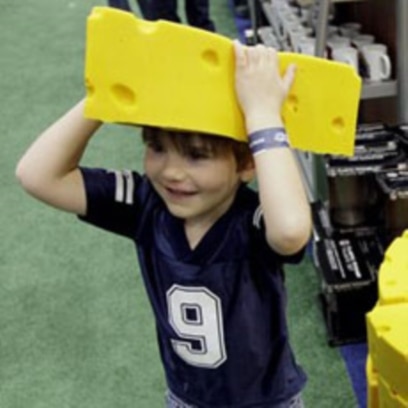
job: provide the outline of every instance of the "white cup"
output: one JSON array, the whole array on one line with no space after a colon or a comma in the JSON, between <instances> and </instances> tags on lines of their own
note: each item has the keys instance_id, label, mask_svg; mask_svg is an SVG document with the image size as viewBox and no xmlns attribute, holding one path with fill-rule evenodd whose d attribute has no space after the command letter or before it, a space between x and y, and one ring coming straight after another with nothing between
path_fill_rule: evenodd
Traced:
<instances>
[{"instance_id":1,"label":"white cup","mask_svg":"<svg viewBox=\"0 0 408 408\"><path fill-rule=\"evenodd\" d=\"M293 31L304 31L304 27L303 26L297 18L288 18L290 19L283 20L281 23L281 24L286 35L290 35L290 32Z\"/></svg>"},{"instance_id":2,"label":"white cup","mask_svg":"<svg viewBox=\"0 0 408 408\"><path fill-rule=\"evenodd\" d=\"M374 35L366 34L360 34L351 39L352 46L353 44L357 49L361 49L364 45L371 44L375 43L375 39Z\"/></svg>"},{"instance_id":3,"label":"white cup","mask_svg":"<svg viewBox=\"0 0 408 408\"><path fill-rule=\"evenodd\" d=\"M334 48L332 51L332 58L333 60L347 64L353 67L356 71L358 74L359 70L358 53L357 49L351 46L341 46Z\"/></svg>"},{"instance_id":4,"label":"white cup","mask_svg":"<svg viewBox=\"0 0 408 408\"><path fill-rule=\"evenodd\" d=\"M300 38L297 47L294 51L303 54L312 56L316 56L316 38L314 37L302 37L304 38ZM327 52L325 49L324 53L324 57L327 58Z\"/></svg>"},{"instance_id":5,"label":"white cup","mask_svg":"<svg viewBox=\"0 0 408 408\"><path fill-rule=\"evenodd\" d=\"M309 7L301 7L299 11L299 17L302 24L307 24L309 20L310 11Z\"/></svg>"},{"instance_id":6,"label":"white cup","mask_svg":"<svg viewBox=\"0 0 408 408\"><path fill-rule=\"evenodd\" d=\"M342 24L341 24L339 28L339 33L340 31L341 35L347 37L352 38L359 34L361 30L362 26L362 24L358 22L347 22Z\"/></svg>"},{"instance_id":7,"label":"white cup","mask_svg":"<svg viewBox=\"0 0 408 408\"><path fill-rule=\"evenodd\" d=\"M292 29L289 33L290 46L293 51L297 52L300 44L307 36L303 30L301 29Z\"/></svg>"},{"instance_id":8,"label":"white cup","mask_svg":"<svg viewBox=\"0 0 408 408\"><path fill-rule=\"evenodd\" d=\"M288 5L281 5L281 3L277 3L277 6L275 20L275 25L277 29L280 39L287 39L289 30L291 26L297 25L301 25L300 21L289 7Z\"/></svg>"},{"instance_id":9,"label":"white cup","mask_svg":"<svg viewBox=\"0 0 408 408\"><path fill-rule=\"evenodd\" d=\"M270 26L266 26L262 27L259 27L257 31L259 36L262 38L267 38L267 42L268 46L278 49L280 48L279 42L276 37L273 30Z\"/></svg>"},{"instance_id":10,"label":"white cup","mask_svg":"<svg viewBox=\"0 0 408 408\"><path fill-rule=\"evenodd\" d=\"M349 38L340 36L331 36L327 41L327 45L331 48L335 48L341 46L350 46L351 42L351 41Z\"/></svg>"},{"instance_id":11,"label":"white cup","mask_svg":"<svg viewBox=\"0 0 408 408\"><path fill-rule=\"evenodd\" d=\"M272 24L279 39L282 39L284 36L284 31L281 19L284 18L285 11L286 9L286 5L279 1L275 0L271 0L271 5L272 11L271 16L272 20Z\"/></svg>"},{"instance_id":12,"label":"white cup","mask_svg":"<svg viewBox=\"0 0 408 408\"><path fill-rule=\"evenodd\" d=\"M367 70L368 79L372 81L380 81L389 79L391 77L392 69L391 62L390 58L388 54L386 45L382 44L375 43L373 44L368 44L361 47L361 53L364 60L366 64Z\"/></svg>"},{"instance_id":13,"label":"white cup","mask_svg":"<svg viewBox=\"0 0 408 408\"><path fill-rule=\"evenodd\" d=\"M352 46L349 38L345 37L337 36L333 36L327 40L328 54L330 58L333 58L333 53L335 49L340 48Z\"/></svg>"},{"instance_id":14,"label":"white cup","mask_svg":"<svg viewBox=\"0 0 408 408\"><path fill-rule=\"evenodd\" d=\"M327 36L328 38L337 37L339 34L339 27L336 25L329 24L327 28Z\"/></svg>"},{"instance_id":15,"label":"white cup","mask_svg":"<svg viewBox=\"0 0 408 408\"><path fill-rule=\"evenodd\" d=\"M314 29L311 27L307 26L303 26L303 29L306 35L310 37L312 37L314 34Z\"/></svg>"},{"instance_id":16,"label":"white cup","mask_svg":"<svg viewBox=\"0 0 408 408\"><path fill-rule=\"evenodd\" d=\"M315 56L316 52L316 39L312 37L303 37L298 42L296 51L302 54L308 55Z\"/></svg>"}]
</instances>

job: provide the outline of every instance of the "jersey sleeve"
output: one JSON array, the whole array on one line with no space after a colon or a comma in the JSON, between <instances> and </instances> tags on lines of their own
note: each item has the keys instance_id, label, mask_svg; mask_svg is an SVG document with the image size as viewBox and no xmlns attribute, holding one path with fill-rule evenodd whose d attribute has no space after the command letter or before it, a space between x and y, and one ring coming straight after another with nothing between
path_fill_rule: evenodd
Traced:
<instances>
[{"instance_id":1,"label":"jersey sleeve","mask_svg":"<svg viewBox=\"0 0 408 408\"><path fill-rule=\"evenodd\" d=\"M121 171L100 169L80 168L83 177L86 195L87 208L85 216L79 216L79 219L86 222L103 229L130 238L134 238L137 230L138 223L140 219L144 201L148 193L145 179L137 173L126 170Z\"/></svg>"}]
</instances>

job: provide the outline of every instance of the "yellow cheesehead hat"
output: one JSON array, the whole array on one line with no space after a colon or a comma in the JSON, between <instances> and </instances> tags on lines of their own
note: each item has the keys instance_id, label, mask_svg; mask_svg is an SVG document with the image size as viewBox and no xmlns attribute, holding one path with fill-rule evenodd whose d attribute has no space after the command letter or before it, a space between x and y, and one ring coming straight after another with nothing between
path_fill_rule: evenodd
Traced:
<instances>
[{"instance_id":1,"label":"yellow cheesehead hat","mask_svg":"<svg viewBox=\"0 0 408 408\"><path fill-rule=\"evenodd\" d=\"M153 126L219 135L242 141L247 141L243 116L238 105L234 88L234 54L232 40L221 35L179 24L165 21L149 22L138 18L130 13L107 7L95 7L88 18L85 70L87 94L85 109L85 116L108 122ZM354 140L361 83L360 78L350 66L318 58L291 53L279 53L282 72L290 62L297 64L297 75L290 94L284 105L282 114L292 147L315 152L352 155L354 147Z\"/></svg>"}]
</instances>

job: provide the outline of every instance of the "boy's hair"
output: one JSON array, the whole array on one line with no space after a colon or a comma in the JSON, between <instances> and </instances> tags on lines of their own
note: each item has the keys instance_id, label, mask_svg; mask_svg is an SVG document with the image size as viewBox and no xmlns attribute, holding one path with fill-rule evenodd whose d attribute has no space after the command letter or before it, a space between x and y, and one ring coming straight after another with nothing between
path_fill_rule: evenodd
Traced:
<instances>
[{"instance_id":1,"label":"boy's hair","mask_svg":"<svg viewBox=\"0 0 408 408\"><path fill-rule=\"evenodd\" d=\"M215 156L220 156L225 155L231 152L236 160L238 172L244 169L253 162L252 154L249 148L248 143L235 141L226 137L219 136L197 132L190 132L175 130L171 130L154 127L143 126L142 130L142 136L145 143L154 143L163 137L167 137L177 150L183 154L187 154L190 149L194 144L194 141L199 140L208 151Z\"/></svg>"}]
</instances>

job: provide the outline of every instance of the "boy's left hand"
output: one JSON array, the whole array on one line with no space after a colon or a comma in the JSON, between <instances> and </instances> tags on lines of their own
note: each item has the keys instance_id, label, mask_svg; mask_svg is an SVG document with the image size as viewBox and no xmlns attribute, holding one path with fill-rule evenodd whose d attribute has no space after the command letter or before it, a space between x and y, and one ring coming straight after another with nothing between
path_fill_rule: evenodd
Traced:
<instances>
[{"instance_id":1,"label":"boy's left hand","mask_svg":"<svg viewBox=\"0 0 408 408\"><path fill-rule=\"evenodd\" d=\"M236 66L235 71L235 87L238 100L246 120L247 127L249 132L255 131L254 127L258 128L281 125L281 107L287 96L295 76L295 65L290 65L282 77L280 73L278 53L275 49L261 45L253 46L243 46L238 41L234 41L234 46Z\"/></svg>"}]
</instances>

